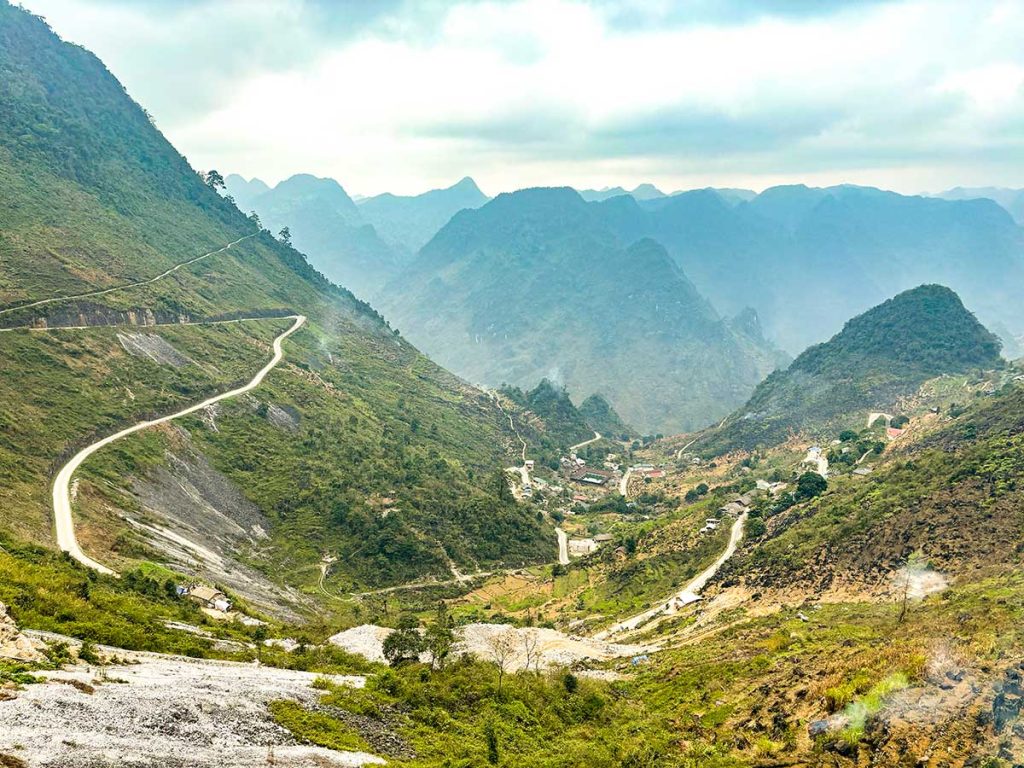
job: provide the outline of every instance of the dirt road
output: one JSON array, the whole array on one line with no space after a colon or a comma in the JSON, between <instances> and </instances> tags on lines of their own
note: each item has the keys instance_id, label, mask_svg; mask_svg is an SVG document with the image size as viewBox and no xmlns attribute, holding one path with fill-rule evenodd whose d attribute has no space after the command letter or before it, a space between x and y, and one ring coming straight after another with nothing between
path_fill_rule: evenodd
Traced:
<instances>
[{"instance_id":1,"label":"dirt road","mask_svg":"<svg viewBox=\"0 0 1024 768\"><path fill-rule=\"evenodd\" d=\"M577 444L570 447L570 453L576 452L579 449L600 440L602 436L599 432L595 431L594 433L594 437L590 439Z\"/></svg>"},{"instance_id":2,"label":"dirt road","mask_svg":"<svg viewBox=\"0 0 1024 768\"><path fill-rule=\"evenodd\" d=\"M149 421L143 421L100 440L79 451L59 472L54 482L52 494L56 534L59 547L85 566L105 574L114 575L114 571L90 558L82 552L75 535L71 507L70 484L74 473L89 456L105 446L123 437L148 428L204 409L218 402L240 395L257 387L265 377L283 359L282 342L304 324L306 317L301 315L289 316L294 322L288 329L275 338L273 345L274 354L269 362L245 385L215 396L170 415Z\"/></svg>"},{"instance_id":3,"label":"dirt road","mask_svg":"<svg viewBox=\"0 0 1024 768\"><path fill-rule=\"evenodd\" d=\"M747 515L744 511L733 524L728 545L718 559L688 583L677 593L664 602L648 610L613 625L607 629L593 635L594 640L606 640L617 635L627 634L642 626L646 629L656 626L660 620L677 612L681 608L700 599L698 594L727 560L735 553L742 536Z\"/></svg>"},{"instance_id":4,"label":"dirt road","mask_svg":"<svg viewBox=\"0 0 1024 768\"><path fill-rule=\"evenodd\" d=\"M570 561L568 551L568 536L566 532L558 526L555 529L558 541L558 562L562 565L568 565Z\"/></svg>"}]
</instances>

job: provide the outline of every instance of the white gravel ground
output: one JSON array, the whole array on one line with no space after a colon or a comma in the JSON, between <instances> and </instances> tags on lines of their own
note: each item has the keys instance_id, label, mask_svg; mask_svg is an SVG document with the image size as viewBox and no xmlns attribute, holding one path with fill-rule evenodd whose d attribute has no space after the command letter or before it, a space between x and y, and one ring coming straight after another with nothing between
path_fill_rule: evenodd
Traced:
<instances>
[{"instance_id":1,"label":"white gravel ground","mask_svg":"<svg viewBox=\"0 0 1024 768\"><path fill-rule=\"evenodd\" d=\"M382 759L369 754L340 752L296 744L290 734L272 721L266 703L276 699L289 699L311 704L320 696L311 686L317 675L248 664L202 660L121 651L118 655L134 663L100 669L81 666L47 674L48 682L25 687L13 700L0 702L0 751L20 758L30 766L72 768L86 767L237 768L266 765L341 768L385 763ZM366 679L358 676L333 676L334 681L361 687ZM95 687L90 694L70 684L72 680Z\"/></svg>"},{"instance_id":2,"label":"white gravel ground","mask_svg":"<svg viewBox=\"0 0 1024 768\"><path fill-rule=\"evenodd\" d=\"M531 669L539 663L540 668L567 666L586 661L603 661L642 654L650 650L645 646L613 643L566 634L553 629L539 628L517 628L506 625L475 623L456 629L458 641L454 649L455 654L466 653L491 661L494 655L493 644L498 637L507 637L511 649L507 659L508 669L524 669L529 655ZM393 630L375 625L360 625L332 636L329 641L349 652L360 655L372 661L383 662L382 643Z\"/></svg>"}]
</instances>

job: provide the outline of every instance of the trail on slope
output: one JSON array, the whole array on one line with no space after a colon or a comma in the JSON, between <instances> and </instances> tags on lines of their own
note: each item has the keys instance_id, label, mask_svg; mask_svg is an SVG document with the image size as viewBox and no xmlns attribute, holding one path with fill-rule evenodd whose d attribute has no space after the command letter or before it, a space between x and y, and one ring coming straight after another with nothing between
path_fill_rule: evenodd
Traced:
<instances>
[{"instance_id":1,"label":"trail on slope","mask_svg":"<svg viewBox=\"0 0 1024 768\"><path fill-rule=\"evenodd\" d=\"M726 548L716 561L685 585L681 590L664 602L660 602L655 607L617 623L607 629L593 635L594 640L606 640L616 635L632 632L642 626L646 628L656 626L662 619L675 613L680 608L699 600L699 593L720 568L735 553L742 535L747 515L745 511L737 518L732 527L728 544Z\"/></svg>"},{"instance_id":2,"label":"trail on slope","mask_svg":"<svg viewBox=\"0 0 1024 768\"><path fill-rule=\"evenodd\" d=\"M241 242L256 236L258 232L240 238L217 249L178 263L154 277L104 289L96 290L68 296L53 297L11 307L0 309L0 315L52 303L106 295L121 290L148 285L158 281L185 267L227 250Z\"/></svg>"},{"instance_id":3,"label":"trail on slope","mask_svg":"<svg viewBox=\"0 0 1024 768\"><path fill-rule=\"evenodd\" d=\"M116 575L114 571L90 558L81 549L75 535L71 506L70 485L74 473L87 458L100 449L128 435L204 409L216 403L245 393L257 387L271 370L276 367L283 357L282 342L305 323L306 317L302 315L293 315L288 318L294 320L293 324L273 340L273 357L247 384L212 397L170 415L138 423L93 443L77 453L61 468L54 482L52 495L56 532L59 548L87 567L109 575Z\"/></svg>"}]
</instances>

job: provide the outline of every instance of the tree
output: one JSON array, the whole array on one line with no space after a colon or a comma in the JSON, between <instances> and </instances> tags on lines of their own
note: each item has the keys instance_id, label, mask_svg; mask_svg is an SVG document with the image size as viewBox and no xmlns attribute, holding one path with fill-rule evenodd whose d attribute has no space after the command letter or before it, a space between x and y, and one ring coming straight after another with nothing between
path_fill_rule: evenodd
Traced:
<instances>
[{"instance_id":1,"label":"tree","mask_svg":"<svg viewBox=\"0 0 1024 768\"><path fill-rule=\"evenodd\" d=\"M278 235L280 241L287 245L291 246L291 236L289 227L285 226L280 231Z\"/></svg>"},{"instance_id":2,"label":"tree","mask_svg":"<svg viewBox=\"0 0 1024 768\"><path fill-rule=\"evenodd\" d=\"M425 646L431 655L431 668L443 668L446 660L455 642L454 629L454 620L443 601L438 601L434 622L427 626L424 637Z\"/></svg>"},{"instance_id":3,"label":"tree","mask_svg":"<svg viewBox=\"0 0 1024 768\"><path fill-rule=\"evenodd\" d=\"M530 627L523 632L522 637L522 643L525 659L525 669L528 671L533 665L535 673L540 674L540 664L541 656L539 647L540 643L540 637L539 632L536 628Z\"/></svg>"},{"instance_id":4,"label":"tree","mask_svg":"<svg viewBox=\"0 0 1024 768\"><path fill-rule=\"evenodd\" d=\"M489 658L496 665L498 672L498 683L497 692L500 699L502 692L503 679L510 667L515 653L516 644L515 631L509 628L503 628L486 639L485 644Z\"/></svg>"},{"instance_id":5,"label":"tree","mask_svg":"<svg viewBox=\"0 0 1024 768\"><path fill-rule=\"evenodd\" d=\"M398 628L385 639L383 645L383 653L390 666L397 666L407 662L418 660L419 656L425 649L424 639L419 630L419 623L415 616L407 614L400 618Z\"/></svg>"},{"instance_id":6,"label":"tree","mask_svg":"<svg viewBox=\"0 0 1024 768\"><path fill-rule=\"evenodd\" d=\"M842 442L850 442L857 439L858 435L855 431L851 430L843 430L839 435L839 440Z\"/></svg>"},{"instance_id":7,"label":"tree","mask_svg":"<svg viewBox=\"0 0 1024 768\"><path fill-rule=\"evenodd\" d=\"M262 229L261 221L259 216L256 211L251 211L248 216L249 220L258 228Z\"/></svg>"},{"instance_id":8,"label":"tree","mask_svg":"<svg viewBox=\"0 0 1024 768\"><path fill-rule=\"evenodd\" d=\"M904 566L897 572L895 580L897 588L901 591L901 609L897 622L901 623L905 620L908 610L908 605L911 594L920 582L922 576L927 569L929 564L923 552L915 551L909 555Z\"/></svg>"},{"instance_id":9,"label":"tree","mask_svg":"<svg viewBox=\"0 0 1024 768\"><path fill-rule=\"evenodd\" d=\"M797 477L796 498L799 501L813 498L824 492L827 488L827 482L824 477L815 472L806 472Z\"/></svg>"},{"instance_id":10,"label":"tree","mask_svg":"<svg viewBox=\"0 0 1024 768\"><path fill-rule=\"evenodd\" d=\"M222 175L217 170L209 170L204 177L204 181L211 189L215 190L226 188L226 184Z\"/></svg>"}]
</instances>

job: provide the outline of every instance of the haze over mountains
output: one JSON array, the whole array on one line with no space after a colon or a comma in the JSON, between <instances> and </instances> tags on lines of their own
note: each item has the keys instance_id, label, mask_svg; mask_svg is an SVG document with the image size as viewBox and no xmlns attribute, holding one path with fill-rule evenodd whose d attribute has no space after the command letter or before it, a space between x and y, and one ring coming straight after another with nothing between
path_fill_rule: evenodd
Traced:
<instances>
[{"instance_id":1,"label":"haze over mountains","mask_svg":"<svg viewBox=\"0 0 1024 768\"><path fill-rule=\"evenodd\" d=\"M1013 190L952 190L944 199L909 196L851 184L819 189L800 185L773 187L758 194L746 189L710 188L666 195L651 184L580 191L572 205L566 191L525 190L510 196L532 210L551 206L547 223L539 229L534 215L520 219L517 205L500 209L512 219L480 226L501 227L503 255L479 256L464 222L453 231L446 225L459 211L479 209L488 199L469 177L448 188L407 197L385 194L353 201L336 181L299 174L270 189L260 181L228 176L228 190L243 209L254 208L273 231L288 225L293 241L325 274L370 301L437 361L472 380L494 386L506 382L530 388L547 375L567 385L577 403L596 390L605 392L627 421L652 431L693 428L719 418L743 401L763 374L782 359L779 349L792 355L838 331L848 318L902 291L931 281L952 287L1003 340L1008 356L1020 354L1024 323L1018 310L1024 300L1024 232L1003 206L1013 206ZM642 309L632 297L646 295L651 270L610 270L599 250L584 255L588 242L615 243L619 263L663 248L680 272L667 281L661 301ZM645 382L620 375L618 365L632 366L639 358L658 360ZM700 317L748 319L747 333L738 322L726 322L729 332L706 335ZM697 366L691 354L697 348L714 350L731 364ZM665 314L669 306L701 307L674 318ZM567 261L563 251L572 240L579 254ZM456 249L464 268L453 268ZM523 249L537 249L528 260Z\"/></svg>"},{"instance_id":2,"label":"haze over mountains","mask_svg":"<svg viewBox=\"0 0 1024 768\"><path fill-rule=\"evenodd\" d=\"M393 324L438 361L472 381L530 387L545 376L566 385L577 402L596 392L605 395L625 421L647 431L667 431L697 427L742 399L782 358L760 335L756 322L733 323L717 314L657 241L617 237L600 203L586 203L575 190L542 188L501 195L480 209L458 213L380 295L379 306Z\"/></svg>"},{"instance_id":3,"label":"haze over mountains","mask_svg":"<svg viewBox=\"0 0 1024 768\"><path fill-rule=\"evenodd\" d=\"M363 299L370 299L454 213L463 208L480 206L488 199L469 177L448 188L408 197L386 194L354 201L337 181L298 173L271 188L258 179L247 180L235 173L226 177L227 192L243 212L255 210L266 227L275 233L288 226L294 246L307 254L316 266L335 282L348 288Z\"/></svg>"}]
</instances>

